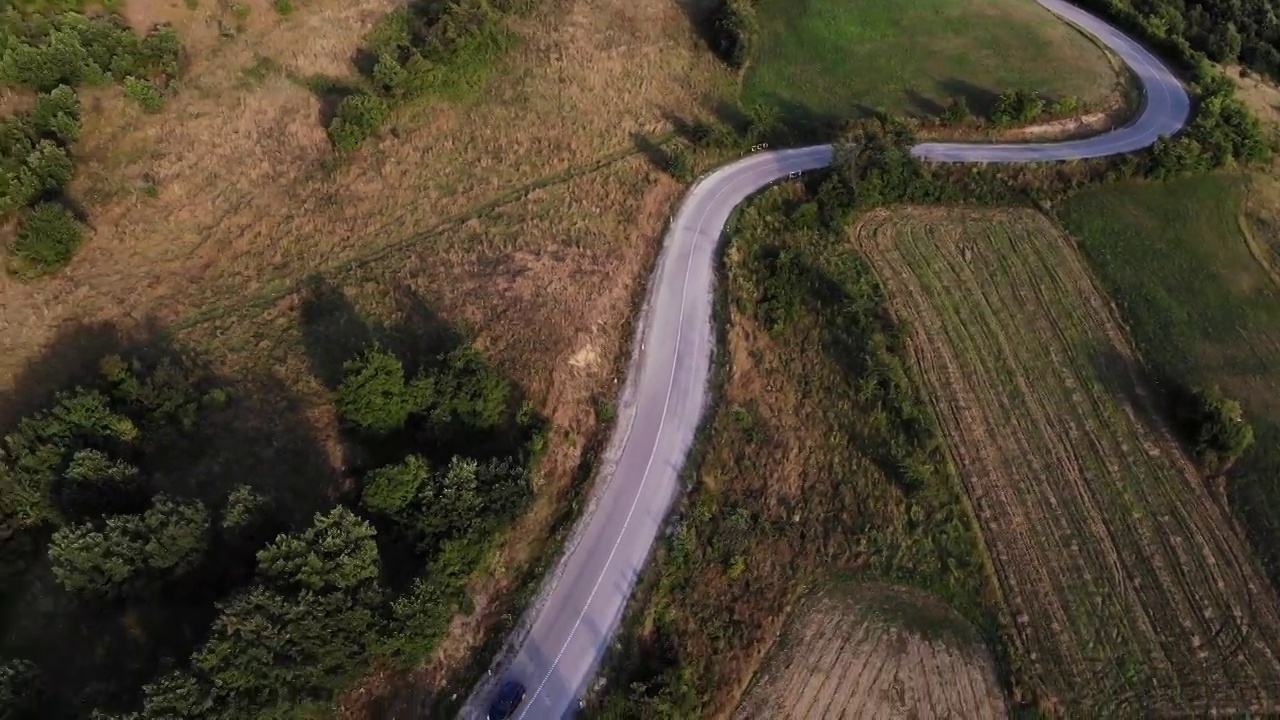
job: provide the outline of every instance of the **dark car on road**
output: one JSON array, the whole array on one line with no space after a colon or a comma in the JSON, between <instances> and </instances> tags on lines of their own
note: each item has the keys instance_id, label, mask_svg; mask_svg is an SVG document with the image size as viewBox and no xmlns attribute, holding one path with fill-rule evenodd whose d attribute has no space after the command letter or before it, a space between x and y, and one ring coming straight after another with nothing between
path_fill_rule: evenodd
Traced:
<instances>
[{"instance_id":1,"label":"dark car on road","mask_svg":"<svg viewBox=\"0 0 1280 720\"><path fill-rule=\"evenodd\" d=\"M490 706L487 716L487 720L505 720L511 717L525 697L526 689L520 682L513 680L507 680L500 688Z\"/></svg>"}]
</instances>

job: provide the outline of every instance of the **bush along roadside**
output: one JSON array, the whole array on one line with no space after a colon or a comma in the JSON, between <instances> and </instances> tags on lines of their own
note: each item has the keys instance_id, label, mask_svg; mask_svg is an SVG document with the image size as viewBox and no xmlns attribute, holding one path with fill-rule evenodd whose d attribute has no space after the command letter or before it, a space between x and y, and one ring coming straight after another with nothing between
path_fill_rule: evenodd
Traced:
<instances>
[{"instance_id":1,"label":"bush along roadside","mask_svg":"<svg viewBox=\"0 0 1280 720\"><path fill-rule=\"evenodd\" d=\"M355 61L361 78L355 87L347 88L327 129L335 149L344 154L354 151L383 126L395 108L430 95L459 100L473 95L491 75L506 52L512 48L517 38L507 23L508 16L529 11L534 0L440 0L436 2L416 3L389 13L368 36Z\"/></svg>"},{"instance_id":2,"label":"bush along roadside","mask_svg":"<svg viewBox=\"0 0 1280 720\"><path fill-rule=\"evenodd\" d=\"M0 223L17 216L19 224L17 239L10 247L10 272L21 279L30 279L51 273L65 266L82 243L86 228L64 193L74 171L72 148L81 134L81 110L75 87L116 82L145 112L157 112L181 75L183 57L181 43L170 26L160 24L141 37L116 14L88 16L71 11L47 16L10 9L0 14L0 85L23 88L36 93L34 108L0 120Z\"/></svg>"}]
</instances>

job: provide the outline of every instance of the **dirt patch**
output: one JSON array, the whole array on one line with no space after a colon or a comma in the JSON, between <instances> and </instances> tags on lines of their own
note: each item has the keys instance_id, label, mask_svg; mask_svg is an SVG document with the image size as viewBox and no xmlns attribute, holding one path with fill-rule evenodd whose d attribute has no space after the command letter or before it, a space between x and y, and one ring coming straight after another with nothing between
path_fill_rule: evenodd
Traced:
<instances>
[{"instance_id":1,"label":"dirt patch","mask_svg":"<svg viewBox=\"0 0 1280 720\"><path fill-rule=\"evenodd\" d=\"M1024 650L1049 698L1077 707L1114 713L1133 710L1243 713L1274 712L1280 705L1280 619L1275 598L1239 533L1175 443L1155 411L1126 336L1071 242L1044 217L1029 211L1000 212L919 210L874 214L859 225L854 236L887 284L896 315L909 324L912 348L987 539Z\"/></svg>"},{"instance_id":2,"label":"dirt patch","mask_svg":"<svg viewBox=\"0 0 1280 720\"><path fill-rule=\"evenodd\" d=\"M735 714L742 720L754 718L895 717L962 718L1007 718L1005 702L990 659L977 639L961 640L966 633L965 621L944 605L920 593L866 585L849 590L837 589L815 594L796 609L757 680ZM957 632L937 633L938 624L958 626ZM876 611L882 608L891 608L892 614ZM927 618L923 626L912 618Z\"/></svg>"},{"instance_id":3,"label":"dirt patch","mask_svg":"<svg viewBox=\"0 0 1280 720\"><path fill-rule=\"evenodd\" d=\"M1076 117L1048 122L1016 129L1001 137L1002 140L1039 140L1062 139L1084 136L1111 129L1114 125L1111 116L1103 112L1096 112Z\"/></svg>"}]
</instances>

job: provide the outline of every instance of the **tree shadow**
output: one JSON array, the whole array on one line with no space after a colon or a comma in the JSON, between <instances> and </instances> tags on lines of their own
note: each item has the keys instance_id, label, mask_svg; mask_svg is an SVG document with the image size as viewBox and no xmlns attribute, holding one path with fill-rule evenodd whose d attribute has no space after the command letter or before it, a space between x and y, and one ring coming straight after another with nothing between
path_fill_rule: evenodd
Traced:
<instances>
[{"instance_id":1,"label":"tree shadow","mask_svg":"<svg viewBox=\"0 0 1280 720\"><path fill-rule=\"evenodd\" d=\"M701 123L686 118L668 109L664 109L660 113L663 120L670 124L678 137L695 146L703 140L705 126ZM637 148L649 158L647 145L652 145L652 141L639 133L633 133L633 141Z\"/></svg>"},{"instance_id":2,"label":"tree shadow","mask_svg":"<svg viewBox=\"0 0 1280 720\"><path fill-rule=\"evenodd\" d=\"M671 0L684 15L697 36L707 49L720 58L724 59L729 49L725 44L725 37L723 33L717 31L715 24L715 14L723 0Z\"/></svg>"},{"instance_id":3,"label":"tree shadow","mask_svg":"<svg viewBox=\"0 0 1280 720\"><path fill-rule=\"evenodd\" d=\"M1170 374L1148 367L1106 342L1099 342L1090 352L1090 363L1094 372L1106 391L1132 409L1149 431L1157 435L1170 434L1187 449L1193 446L1199 429L1195 421L1197 402L1193 389Z\"/></svg>"},{"instance_id":4,"label":"tree shadow","mask_svg":"<svg viewBox=\"0 0 1280 720\"><path fill-rule=\"evenodd\" d=\"M359 93L361 89L355 80L332 77L327 75L315 74L306 78L304 82L319 101L318 114L318 120L322 127L328 128L336 116L339 107L346 98Z\"/></svg>"},{"instance_id":5,"label":"tree shadow","mask_svg":"<svg viewBox=\"0 0 1280 720\"><path fill-rule=\"evenodd\" d=\"M862 119L887 117L883 111L863 103L852 103L850 114L839 114L815 108L807 104L790 99L771 92L758 103L770 108L777 118L777 123L771 128L763 129L759 138L775 146L791 146L807 144L832 142L838 139L852 123Z\"/></svg>"},{"instance_id":6,"label":"tree shadow","mask_svg":"<svg viewBox=\"0 0 1280 720\"><path fill-rule=\"evenodd\" d=\"M327 388L336 389L341 382L344 364L375 344L385 347L404 361L406 374L413 375L423 369L424 362L461 344L462 338L416 291L404 284L395 284L390 290L396 322L389 324L372 320L360 311L345 291L321 275L312 275L306 281L299 318L304 347L312 372Z\"/></svg>"},{"instance_id":7,"label":"tree shadow","mask_svg":"<svg viewBox=\"0 0 1280 720\"><path fill-rule=\"evenodd\" d=\"M635 132L632 136L633 145L654 168L664 173L668 173L671 163L671 155L660 145L643 133Z\"/></svg>"},{"instance_id":8,"label":"tree shadow","mask_svg":"<svg viewBox=\"0 0 1280 720\"><path fill-rule=\"evenodd\" d=\"M0 401L0 433L9 434L22 419L52 405L58 393L80 387L110 390L100 372L102 358L113 354L138 363L143 381L160 377L162 364L175 370L200 403L195 422L185 429L152 427L143 418L136 453L149 491L204 502L213 526L211 543L200 566L177 581L118 600L91 600L72 595L57 584L44 549L53 529L47 526L0 531L0 656L30 659L38 667L47 695L41 703L41 718L83 717L90 707L118 713L138 708L142 685L172 667L184 665L193 650L205 640L219 601L252 576L256 548L228 548L217 529L229 491L245 483L270 497L275 510L263 519L261 539L305 523L316 510L333 504L339 477L313 428L308 407L281 379L266 371L231 377L217 373L198 351L174 340L152 317L126 329L111 323L67 323L40 355L26 363ZM225 402L204 402L225 392Z\"/></svg>"},{"instance_id":9,"label":"tree shadow","mask_svg":"<svg viewBox=\"0 0 1280 720\"><path fill-rule=\"evenodd\" d=\"M1000 92L989 89L960 78L948 78L938 82L937 86L940 92L950 98L963 98L970 112L979 117L988 118L992 115L1000 96Z\"/></svg>"},{"instance_id":10,"label":"tree shadow","mask_svg":"<svg viewBox=\"0 0 1280 720\"><path fill-rule=\"evenodd\" d=\"M941 116L946 109L941 103L914 90L908 90L906 94L911 107L916 115L921 118L935 118Z\"/></svg>"}]
</instances>

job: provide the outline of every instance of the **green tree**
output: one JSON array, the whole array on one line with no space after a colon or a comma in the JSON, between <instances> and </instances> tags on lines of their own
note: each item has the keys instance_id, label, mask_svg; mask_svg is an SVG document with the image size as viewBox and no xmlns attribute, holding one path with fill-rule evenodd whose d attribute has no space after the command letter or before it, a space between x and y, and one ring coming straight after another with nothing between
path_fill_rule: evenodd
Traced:
<instances>
[{"instance_id":1,"label":"green tree","mask_svg":"<svg viewBox=\"0 0 1280 720\"><path fill-rule=\"evenodd\" d=\"M435 420L442 424L459 423L472 428L487 430L496 428L501 424L509 409L510 384L498 369L492 365L472 345L461 345L448 354L443 371L434 377L433 395L434 399L432 411Z\"/></svg>"},{"instance_id":2,"label":"green tree","mask_svg":"<svg viewBox=\"0 0 1280 720\"><path fill-rule=\"evenodd\" d=\"M1194 452L1198 461L1205 472L1211 475L1223 473L1251 447L1254 441L1254 429L1245 419L1242 406L1238 401L1228 398L1216 387L1197 389L1193 391L1194 406L1191 419L1196 429L1195 433Z\"/></svg>"},{"instance_id":3,"label":"green tree","mask_svg":"<svg viewBox=\"0 0 1280 720\"><path fill-rule=\"evenodd\" d=\"M163 109L164 97L159 87L153 82L146 79L128 75L122 81L125 95L136 102L145 112L156 113Z\"/></svg>"},{"instance_id":4,"label":"green tree","mask_svg":"<svg viewBox=\"0 0 1280 720\"><path fill-rule=\"evenodd\" d=\"M374 529L369 523L346 508L340 506L324 514L317 514L311 527L300 533L282 535L257 554L259 574L274 587L289 589L302 589L317 592L360 590L373 583L379 576L379 562Z\"/></svg>"},{"instance_id":5,"label":"green tree","mask_svg":"<svg viewBox=\"0 0 1280 720\"><path fill-rule=\"evenodd\" d=\"M67 85L60 85L49 92L38 95L35 105L26 118L32 129L38 136L56 138L66 146L79 140L81 131L80 108L79 100L74 90Z\"/></svg>"},{"instance_id":6,"label":"green tree","mask_svg":"<svg viewBox=\"0 0 1280 720\"><path fill-rule=\"evenodd\" d=\"M232 533L251 532L264 523L270 517L273 507L271 498L246 484L241 484L234 487L228 496L221 520L221 528Z\"/></svg>"},{"instance_id":7,"label":"green tree","mask_svg":"<svg viewBox=\"0 0 1280 720\"><path fill-rule=\"evenodd\" d=\"M0 663L0 720L16 720L39 716L38 706L46 688L39 670L32 662L22 659L8 659Z\"/></svg>"},{"instance_id":8,"label":"green tree","mask_svg":"<svg viewBox=\"0 0 1280 720\"><path fill-rule=\"evenodd\" d=\"M187 719L209 717L214 709L213 704L212 689L189 672L174 671L143 687L144 701L142 716L148 720L168 720L174 718L183 718Z\"/></svg>"},{"instance_id":9,"label":"green tree","mask_svg":"<svg viewBox=\"0 0 1280 720\"><path fill-rule=\"evenodd\" d=\"M928 189L922 164L909 151L915 139L909 128L896 121L884 119L874 119L856 123L835 149L835 164L844 186L852 192L856 205L863 207L872 207L894 202L924 200Z\"/></svg>"},{"instance_id":10,"label":"green tree","mask_svg":"<svg viewBox=\"0 0 1280 720\"><path fill-rule=\"evenodd\" d=\"M159 494L150 509L139 515L117 515L108 517L101 531L92 523L73 524L59 529L50 539L49 552L55 578L68 591L107 598L146 590L154 583L176 578L196 566L202 558L209 541L209 516L199 501L180 502Z\"/></svg>"},{"instance_id":11,"label":"green tree","mask_svg":"<svg viewBox=\"0 0 1280 720\"><path fill-rule=\"evenodd\" d=\"M1000 95L992 112L992 120L997 126L1008 127L1025 124L1032 122L1043 112L1045 103L1036 93L1026 90L1017 90L1005 92Z\"/></svg>"},{"instance_id":12,"label":"green tree","mask_svg":"<svg viewBox=\"0 0 1280 720\"><path fill-rule=\"evenodd\" d=\"M382 649L395 657L405 666L414 667L429 658L446 632L458 605L458 589L455 584L446 580L420 578L415 579L408 591L393 602L391 623Z\"/></svg>"},{"instance_id":13,"label":"green tree","mask_svg":"<svg viewBox=\"0 0 1280 720\"><path fill-rule=\"evenodd\" d=\"M970 118L971 113L968 107L966 99L962 96L958 96L951 101L944 110L942 114L943 120L951 124L959 124L964 122Z\"/></svg>"},{"instance_id":14,"label":"green tree","mask_svg":"<svg viewBox=\"0 0 1280 720\"><path fill-rule=\"evenodd\" d=\"M11 248L18 261L15 269L20 276L30 278L46 275L64 267L71 259L82 244L86 233L86 227L60 203L46 202L36 205L23 221ZM39 171L45 173L41 182L57 181L57 173L70 167L59 164L65 160L65 153L54 145L43 145L37 160L47 164Z\"/></svg>"},{"instance_id":15,"label":"green tree","mask_svg":"<svg viewBox=\"0 0 1280 720\"><path fill-rule=\"evenodd\" d=\"M685 147L677 144L669 148L664 154L664 170L673 178L680 182L690 182L693 177L692 161Z\"/></svg>"},{"instance_id":16,"label":"green tree","mask_svg":"<svg viewBox=\"0 0 1280 720\"><path fill-rule=\"evenodd\" d=\"M51 193L60 190L70 182L73 171L73 165L65 149L54 141L41 139L27 157L25 165L32 178L31 185L37 194Z\"/></svg>"},{"instance_id":17,"label":"green tree","mask_svg":"<svg viewBox=\"0 0 1280 720\"><path fill-rule=\"evenodd\" d=\"M424 489L419 500L418 526L422 533L425 552L433 552L448 540L480 541L516 516L526 505L531 492L527 473L523 467L511 460L491 460L483 463L456 455L443 472L438 472Z\"/></svg>"},{"instance_id":18,"label":"green tree","mask_svg":"<svg viewBox=\"0 0 1280 720\"><path fill-rule=\"evenodd\" d=\"M63 476L60 498L62 511L72 517L84 517L109 513L126 513L136 510L143 499L138 468L122 460L114 458L97 449L87 448L74 452Z\"/></svg>"},{"instance_id":19,"label":"green tree","mask_svg":"<svg viewBox=\"0 0 1280 720\"><path fill-rule=\"evenodd\" d=\"M346 153L352 152L383 125L390 116L390 107L381 97L365 93L356 93L344 99L339 106L335 115L328 128L328 133L335 147L340 151Z\"/></svg>"},{"instance_id":20,"label":"green tree","mask_svg":"<svg viewBox=\"0 0 1280 720\"><path fill-rule=\"evenodd\" d=\"M415 503L424 488L432 481L433 473L427 461L419 455L410 455L399 463L374 470L365 479L361 497L361 504L371 512L392 519L403 520L418 508Z\"/></svg>"},{"instance_id":21,"label":"green tree","mask_svg":"<svg viewBox=\"0 0 1280 720\"><path fill-rule=\"evenodd\" d=\"M403 427L411 413L418 409L418 398L406 382L404 369L399 359L387 350L375 345L359 357L344 364L344 377L337 391L335 401L339 414L345 422L375 434L387 434Z\"/></svg>"},{"instance_id":22,"label":"green tree","mask_svg":"<svg viewBox=\"0 0 1280 720\"><path fill-rule=\"evenodd\" d=\"M166 695L160 693L166 688L149 689L149 701L158 705L162 699L172 703L174 697L186 707L214 707L211 717L230 718L273 716L304 703L329 700L337 689L366 666L372 646L380 635L381 626L376 609L377 594L368 592L353 596L342 593L317 593L305 590L296 595L283 594L257 586L221 605L208 642L193 657L193 669L209 678L209 700L199 697L200 686L184 681Z\"/></svg>"},{"instance_id":23,"label":"green tree","mask_svg":"<svg viewBox=\"0 0 1280 720\"><path fill-rule=\"evenodd\" d=\"M98 447L108 446L129 447L139 440L139 431L131 419L113 410L106 396L95 390L80 389L74 392L58 394L53 408L23 419L14 432L4 438L3 452L0 456L8 481L0 486L0 494L4 495L20 525L32 526L47 522L60 522L60 517L52 501L51 492L53 484L74 452L91 444Z\"/></svg>"}]
</instances>

